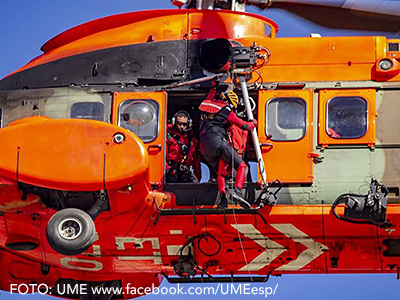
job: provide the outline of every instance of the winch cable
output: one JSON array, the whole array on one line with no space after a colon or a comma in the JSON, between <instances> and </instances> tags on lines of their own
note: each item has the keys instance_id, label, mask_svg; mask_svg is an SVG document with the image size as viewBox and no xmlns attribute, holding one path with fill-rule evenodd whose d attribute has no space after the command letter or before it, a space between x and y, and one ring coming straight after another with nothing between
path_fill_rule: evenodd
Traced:
<instances>
[{"instance_id":1,"label":"winch cable","mask_svg":"<svg viewBox=\"0 0 400 300\"><path fill-rule=\"evenodd\" d=\"M183 257L183 250L191 244L194 244L194 241L197 240L197 247L200 252L204 255L210 257L217 255L220 252L221 248L221 242L216 238L212 235L207 232L193 237L189 237L187 242L179 249L177 254L178 254ZM201 248L200 243L203 239L207 240L208 237L212 239L217 243L218 247L218 248L215 252L211 253L207 253Z\"/></svg>"},{"instance_id":2,"label":"winch cable","mask_svg":"<svg viewBox=\"0 0 400 300\"><path fill-rule=\"evenodd\" d=\"M231 164L231 178L232 178L230 186L230 190L232 191L230 194L231 201L233 201L233 192L236 182L236 178L237 172L235 175L234 173L235 169L234 168L234 151L235 151L233 147L233 137L229 136L229 138L232 140L230 141L231 147L231 155L232 159ZM228 182L228 187L229 185L229 180ZM229 169L229 166L228 167ZM228 176L229 178L229 175Z\"/></svg>"},{"instance_id":3,"label":"winch cable","mask_svg":"<svg viewBox=\"0 0 400 300\"><path fill-rule=\"evenodd\" d=\"M239 230L237 230L238 237L241 249L242 250L242 254L244 258L246 266L248 266L248 261L243 245ZM236 218L235 209L233 209L233 214L235 222L236 228L238 227L237 219ZM249 268L247 270L250 277L251 281L253 281L253 276Z\"/></svg>"}]
</instances>

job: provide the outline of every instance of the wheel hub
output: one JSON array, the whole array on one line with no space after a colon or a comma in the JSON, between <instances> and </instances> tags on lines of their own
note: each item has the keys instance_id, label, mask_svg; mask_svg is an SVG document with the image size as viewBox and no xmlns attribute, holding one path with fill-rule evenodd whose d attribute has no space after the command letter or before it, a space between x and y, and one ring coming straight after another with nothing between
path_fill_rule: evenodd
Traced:
<instances>
[{"instance_id":1,"label":"wheel hub","mask_svg":"<svg viewBox=\"0 0 400 300\"><path fill-rule=\"evenodd\" d=\"M58 228L58 232L62 238L69 240L75 239L81 235L82 231L82 224L80 220L76 218L69 218L64 220L60 223L60 224Z\"/></svg>"}]
</instances>

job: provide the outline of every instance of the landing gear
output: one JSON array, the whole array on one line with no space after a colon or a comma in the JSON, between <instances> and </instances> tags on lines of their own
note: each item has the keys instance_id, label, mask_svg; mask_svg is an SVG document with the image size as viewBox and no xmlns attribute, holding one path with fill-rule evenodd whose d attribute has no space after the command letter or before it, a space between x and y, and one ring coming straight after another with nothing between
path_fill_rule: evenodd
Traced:
<instances>
[{"instance_id":1,"label":"landing gear","mask_svg":"<svg viewBox=\"0 0 400 300\"><path fill-rule=\"evenodd\" d=\"M96 233L95 230L95 226L92 218L85 212L79 209L73 208L67 208L56 213L48 222L46 233L48 242L53 249L59 253L66 255L76 255L81 253L88 249L92 244L94 242Z\"/></svg>"}]
</instances>

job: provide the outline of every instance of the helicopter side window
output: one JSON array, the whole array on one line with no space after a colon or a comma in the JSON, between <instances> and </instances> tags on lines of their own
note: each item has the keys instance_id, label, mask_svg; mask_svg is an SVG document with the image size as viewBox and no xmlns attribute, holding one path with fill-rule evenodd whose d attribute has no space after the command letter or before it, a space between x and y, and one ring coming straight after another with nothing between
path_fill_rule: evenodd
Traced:
<instances>
[{"instance_id":1,"label":"helicopter side window","mask_svg":"<svg viewBox=\"0 0 400 300\"><path fill-rule=\"evenodd\" d=\"M274 98L267 103L266 134L271 136L271 140L276 141L296 141L302 139L306 133L307 114L306 113L306 103L303 99L295 97L287 97L285 98Z\"/></svg>"},{"instance_id":2,"label":"helicopter side window","mask_svg":"<svg viewBox=\"0 0 400 300\"><path fill-rule=\"evenodd\" d=\"M152 142L157 138L158 134L158 127L159 109L158 105L155 101L151 100L127 100L121 103L119 110L119 117L118 122L119 126L129 130L134 133L144 142Z\"/></svg>"},{"instance_id":3,"label":"helicopter side window","mask_svg":"<svg viewBox=\"0 0 400 300\"><path fill-rule=\"evenodd\" d=\"M360 97L336 97L331 99L327 103L327 120L326 122L327 126L326 130L329 136L336 139L352 139L359 138L365 135L367 131L368 110L367 101Z\"/></svg>"},{"instance_id":4,"label":"helicopter side window","mask_svg":"<svg viewBox=\"0 0 400 300\"><path fill-rule=\"evenodd\" d=\"M77 102L79 103L74 103L71 108L70 118L84 119L102 121L104 121L104 110L105 112L104 104L99 102Z\"/></svg>"}]
</instances>

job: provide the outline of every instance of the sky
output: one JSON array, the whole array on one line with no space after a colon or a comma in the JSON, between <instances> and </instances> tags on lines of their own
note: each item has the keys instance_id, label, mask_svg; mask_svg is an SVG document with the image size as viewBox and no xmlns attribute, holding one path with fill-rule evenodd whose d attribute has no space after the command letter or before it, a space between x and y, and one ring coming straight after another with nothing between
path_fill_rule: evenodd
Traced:
<instances>
[{"instance_id":1,"label":"sky","mask_svg":"<svg viewBox=\"0 0 400 300\"><path fill-rule=\"evenodd\" d=\"M31 59L41 54L40 48L46 41L65 30L88 21L105 16L120 13L145 9L172 8L169 0L41 0L0 0L0 35L2 39L0 47L0 78L21 67ZM285 275L281 277L272 277L268 283L250 285L256 287L270 287L275 289L275 294L265 297L272 300L295 299L341 299L345 300L357 298L365 300L397 296L400 292L400 283L394 274L376 275ZM264 12L252 8L251 12L259 12L277 22L280 28L278 37L303 36L308 36L312 33L319 33L323 36L333 36L378 35L374 33L327 29L303 20L291 14L277 10ZM253 300L265 298L264 295L190 296L174 296L150 295L142 298L147 300L160 299L216 298ZM23 299L44 300L55 299L50 297L38 295L11 295L5 292L0 292L0 300L18 300ZM164 281L161 287L174 287ZM381 33L393 37L397 35Z\"/></svg>"}]
</instances>

